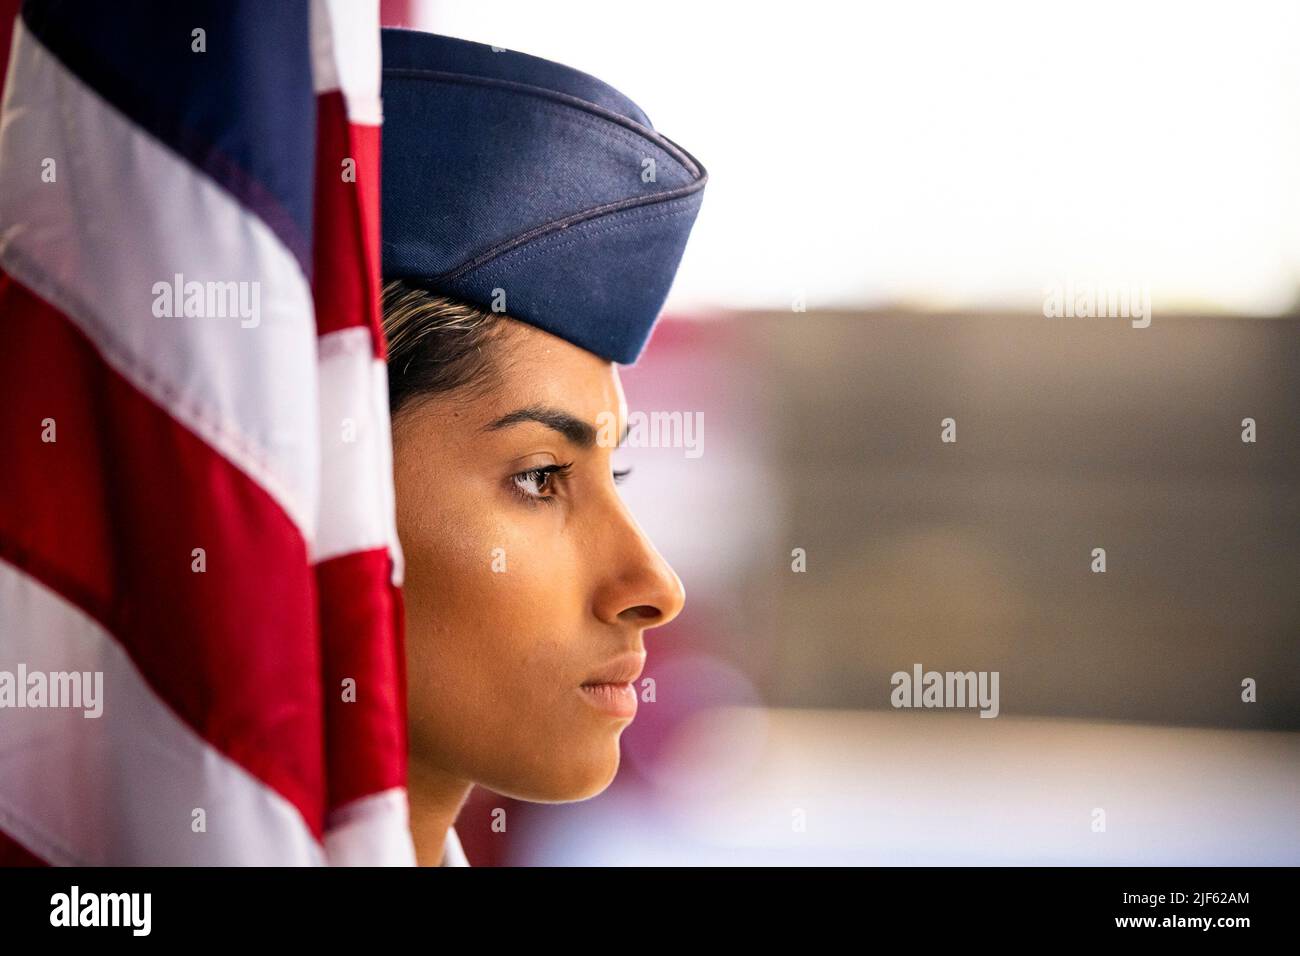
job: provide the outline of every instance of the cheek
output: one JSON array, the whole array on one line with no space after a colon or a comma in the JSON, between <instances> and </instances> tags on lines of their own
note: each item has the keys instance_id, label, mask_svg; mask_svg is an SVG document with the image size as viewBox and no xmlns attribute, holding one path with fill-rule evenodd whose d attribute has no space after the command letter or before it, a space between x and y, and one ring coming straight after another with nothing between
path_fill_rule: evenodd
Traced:
<instances>
[{"instance_id":1,"label":"cheek","mask_svg":"<svg viewBox=\"0 0 1300 956\"><path fill-rule=\"evenodd\" d=\"M474 764L488 741L501 757L535 748L541 735L561 733L569 696L590 663L580 644L583 626L576 573L556 529L542 516L518 514L479 499L462 508L444 496L436 509L399 508L399 528L407 569L404 597L407 609L408 697L413 743L459 764Z\"/></svg>"},{"instance_id":2,"label":"cheek","mask_svg":"<svg viewBox=\"0 0 1300 956\"><path fill-rule=\"evenodd\" d=\"M525 516L515 516L488 501L478 501L468 508L440 507L415 515L399 515L398 526L407 566L406 587L413 608L420 612L420 626L455 632L450 638L469 642L465 635L475 633L476 643L521 644L534 635L547 633L555 623L547 618L568 603L561 590L572 577L566 556L552 529Z\"/></svg>"}]
</instances>

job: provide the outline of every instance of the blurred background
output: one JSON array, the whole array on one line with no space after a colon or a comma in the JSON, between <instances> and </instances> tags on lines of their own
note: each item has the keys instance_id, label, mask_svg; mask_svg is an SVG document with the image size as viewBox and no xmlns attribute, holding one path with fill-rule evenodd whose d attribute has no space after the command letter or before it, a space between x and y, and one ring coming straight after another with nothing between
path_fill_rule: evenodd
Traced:
<instances>
[{"instance_id":1,"label":"blurred background","mask_svg":"<svg viewBox=\"0 0 1300 956\"><path fill-rule=\"evenodd\" d=\"M1049 3L554 4L385 1L384 20L555 59L598 76L627 94L710 171L704 204L665 314L642 360L622 372L630 410L702 416L698 449L635 446L619 452L625 498L687 587L684 614L646 639L655 693L623 736L623 769L601 796L571 805L526 805L477 788L456 826L472 864L1300 864L1300 64L1292 49L1300 14L1295 3ZM923 669L1000 672L1000 714L890 707L891 674ZM1149 325L1125 316L1049 316L1052 296L1082 288L1149 303ZM1106 549L1106 573L1093 573L1093 548ZM941 441L941 421L952 418L957 441ZM507 831L492 830L492 811L504 807ZM1243 680L1257 682L1257 700L1242 701ZM1244 418L1255 420L1256 441L1242 442Z\"/></svg>"}]
</instances>

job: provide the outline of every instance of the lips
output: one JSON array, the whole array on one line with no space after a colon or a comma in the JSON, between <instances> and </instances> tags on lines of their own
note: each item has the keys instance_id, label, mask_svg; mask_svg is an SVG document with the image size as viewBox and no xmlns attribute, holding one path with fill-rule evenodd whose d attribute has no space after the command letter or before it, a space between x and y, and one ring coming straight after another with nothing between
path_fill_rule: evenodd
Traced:
<instances>
[{"instance_id":1,"label":"lips","mask_svg":"<svg viewBox=\"0 0 1300 956\"><path fill-rule=\"evenodd\" d=\"M629 653L610 661L594 674L578 689L581 696L589 703L608 715L619 718L631 718L635 716L638 704L638 697L633 683L641 674L645 661L645 653Z\"/></svg>"},{"instance_id":2,"label":"lips","mask_svg":"<svg viewBox=\"0 0 1300 956\"><path fill-rule=\"evenodd\" d=\"M632 683L616 684L583 685L580 689L580 693L597 708L613 717L624 718L633 718L637 712L638 700L636 691Z\"/></svg>"},{"instance_id":3,"label":"lips","mask_svg":"<svg viewBox=\"0 0 1300 956\"><path fill-rule=\"evenodd\" d=\"M646 654L633 652L623 655L608 662L583 683L582 687L592 687L602 685L619 685L631 683L639 677L644 667Z\"/></svg>"}]
</instances>

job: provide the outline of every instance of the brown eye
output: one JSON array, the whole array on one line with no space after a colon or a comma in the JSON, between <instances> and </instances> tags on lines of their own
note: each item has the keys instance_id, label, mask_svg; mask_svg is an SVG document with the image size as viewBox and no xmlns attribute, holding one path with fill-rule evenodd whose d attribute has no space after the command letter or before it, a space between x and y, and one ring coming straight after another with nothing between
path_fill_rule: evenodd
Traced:
<instances>
[{"instance_id":1,"label":"brown eye","mask_svg":"<svg viewBox=\"0 0 1300 956\"><path fill-rule=\"evenodd\" d=\"M519 495L530 502L551 501L554 497L552 492L557 481L569 473L572 463L562 465L550 465L521 472L511 476L511 484Z\"/></svg>"},{"instance_id":2,"label":"brown eye","mask_svg":"<svg viewBox=\"0 0 1300 956\"><path fill-rule=\"evenodd\" d=\"M531 497L543 497L546 490L549 486L551 472L544 468L539 468L517 474L513 478L518 488Z\"/></svg>"}]
</instances>

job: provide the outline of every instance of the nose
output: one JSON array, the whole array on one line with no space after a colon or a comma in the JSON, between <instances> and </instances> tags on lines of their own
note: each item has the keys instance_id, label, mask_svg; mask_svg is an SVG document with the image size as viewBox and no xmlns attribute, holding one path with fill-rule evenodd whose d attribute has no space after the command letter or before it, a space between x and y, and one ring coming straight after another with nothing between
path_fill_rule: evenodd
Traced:
<instances>
[{"instance_id":1,"label":"nose","mask_svg":"<svg viewBox=\"0 0 1300 956\"><path fill-rule=\"evenodd\" d=\"M681 614L685 601L684 586L675 571L659 553L622 501L617 499L613 519L605 524L602 547L595 549L600 577L595 599L595 613L603 622L631 624L641 629L660 627Z\"/></svg>"}]
</instances>

